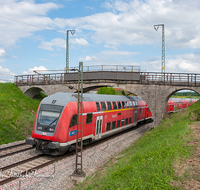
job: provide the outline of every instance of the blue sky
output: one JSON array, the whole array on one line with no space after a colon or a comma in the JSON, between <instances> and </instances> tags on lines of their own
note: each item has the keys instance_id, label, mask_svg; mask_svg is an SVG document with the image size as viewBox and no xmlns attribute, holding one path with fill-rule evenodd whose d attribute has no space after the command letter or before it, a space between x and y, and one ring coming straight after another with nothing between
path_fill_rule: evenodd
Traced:
<instances>
[{"instance_id":1,"label":"blue sky","mask_svg":"<svg viewBox=\"0 0 200 190\"><path fill-rule=\"evenodd\" d=\"M181 0L100 0L13 0L0 0L0 82L13 81L15 75L28 74L32 74L34 70L46 70L47 73L51 70L64 70L66 63L66 31L71 29L75 30L75 36L70 35L69 42L70 67L78 66L79 61L83 61L84 66L107 65L138 65L142 70L160 72L161 68L161 28L156 32L153 27L156 24L165 24L166 58L166 72L191 73L200 73L200 24L198 18L200 18L200 0L194 0L191 1Z\"/></svg>"}]
</instances>

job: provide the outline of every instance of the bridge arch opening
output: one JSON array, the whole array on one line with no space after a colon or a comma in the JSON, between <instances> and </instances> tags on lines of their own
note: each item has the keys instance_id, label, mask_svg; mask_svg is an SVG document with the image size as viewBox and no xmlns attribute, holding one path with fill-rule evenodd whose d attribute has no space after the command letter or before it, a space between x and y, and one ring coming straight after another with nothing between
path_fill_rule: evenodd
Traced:
<instances>
[{"instance_id":1,"label":"bridge arch opening","mask_svg":"<svg viewBox=\"0 0 200 190\"><path fill-rule=\"evenodd\" d=\"M199 92L192 89L186 88L182 89L178 89L171 92L167 97L165 101L164 113L169 112L170 112L169 105L171 100L172 101L182 102L184 101L190 103L188 104L193 104L196 100L200 99L200 94ZM176 110L173 111L175 111L179 109L179 110L187 107L189 106L184 106L184 104L183 102L182 105L177 106L179 107L175 107Z\"/></svg>"},{"instance_id":2,"label":"bridge arch opening","mask_svg":"<svg viewBox=\"0 0 200 190\"><path fill-rule=\"evenodd\" d=\"M38 87L32 87L28 89L24 92L25 95L33 99L34 98L41 92L43 92L45 94L47 93L42 89Z\"/></svg>"},{"instance_id":3,"label":"bridge arch opening","mask_svg":"<svg viewBox=\"0 0 200 190\"><path fill-rule=\"evenodd\" d=\"M83 90L84 93L97 94L98 89L104 87L111 87L115 89L118 95L122 95L133 96L137 96L137 95L127 90L120 88L107 85L103 85L99 86L93 86L85 88Z\"/></svg>"}]
</instances>

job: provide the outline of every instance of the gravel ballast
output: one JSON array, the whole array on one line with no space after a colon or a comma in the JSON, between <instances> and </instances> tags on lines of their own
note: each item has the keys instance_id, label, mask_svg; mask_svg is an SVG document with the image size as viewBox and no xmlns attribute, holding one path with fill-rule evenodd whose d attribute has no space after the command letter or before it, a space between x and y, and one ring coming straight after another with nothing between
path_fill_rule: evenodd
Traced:
<instances>
[{"instance_id":1,"label":"gravel ballast","mask_svg":"<svg viewBox=\"0 0 200 190\"><path fill-rule=\"evenodd\" d=\"M35 174L27 176L22 176L18 178L14 181L4 185L0 186L0 190L7 189L19 189L20 186L22 190L23 189L38 189L42 190L51 189L66 189L64 190L72 189L76 183L78 183L84 180L84 178L72 177L71 175L75 169L75 154L58 162L52 165L50 165L35 172ZM129 146L141 136L144 132L150 130L154 124L150 123L140 128L121 135L108 140L108 141L104 142L93 147L88 148L83 151L83 170L86 174L86 176L90 175L104 165L111 158L116 155ZM19 153L18 155L10 156L7 158L0 160L0 164L7 165L14 161L16 162L32 156L37 154L34 150L30 150L23 153ZM0 149L2 145L1 144Z\"/></svg>"}]
</instances>

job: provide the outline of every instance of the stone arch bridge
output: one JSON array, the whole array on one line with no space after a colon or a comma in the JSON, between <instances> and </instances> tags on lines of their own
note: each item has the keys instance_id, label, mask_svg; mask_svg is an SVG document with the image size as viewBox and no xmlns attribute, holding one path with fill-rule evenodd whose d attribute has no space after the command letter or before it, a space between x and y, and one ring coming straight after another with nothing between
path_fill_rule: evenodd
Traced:
<instances>
[{"instance_id":1,"label":"stone arch bridge","mask_svg":"<svg viewBox=\"0 0 200 190\"><path fill-rule=\"evenodd\" d=\"M112 71L108 72L102 71L95 72L85 72L83 78L84 82L83 85L83 91L85 92L101 87L109 86L121 88L129 91L139 96L146 102L150 109L152 113L155 127L159 124L164 115L166 108L167 102L171 95L177 91L186 89L188 90L192 90L200 94L200 75L196 74L157 73L143 72L126 72ZM22 91L26 95L32 98L34 95L38 94L41 90L45 91L48 96L57 92L76 92L77 86L77 82L78 74L74 72L74 73L51 74L39 75L23 75L15 77L15 83Z\"/></svg>"}]
</instances>

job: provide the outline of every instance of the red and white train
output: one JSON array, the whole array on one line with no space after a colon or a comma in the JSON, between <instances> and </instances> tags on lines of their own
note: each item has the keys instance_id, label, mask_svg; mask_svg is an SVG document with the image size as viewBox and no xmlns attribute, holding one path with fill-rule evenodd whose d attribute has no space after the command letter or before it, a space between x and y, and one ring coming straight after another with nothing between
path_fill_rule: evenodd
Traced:
<instances>
[{"instance_id":1,"label":"red and white train","mask_svg":"<svg viewBox=\"0 0 200 190\"><path fill-rule=\"evenodd\" d=\"M101 95L95 94L83 94L83 143L87 144L91 142L122 131L134 126L141 122L152 121L152 115L149 108L145 102L136 96ZM47 97L42 100L38 108L33 127L32 138L27 139L25 143L35 146L38 151L46 154L57 155L62 154L75 146L77 129L77 94L73 93L64 93L60 92Z\"/></svg>"},{"instance_id":2,"label":"red and white train","mask_svg":"<svg viewBox=\"0 0 200 190\"><path fill-rule=\"evenodd\" d=\"M83 144L88 144L93 141L103 138L122 131L137 125L139 122L148 122L153 120L151 112L149 108L145 102L136 96L101 95L95 94L83 94ZM25 143L35 146L38 151L46 154L57 155L65 153L67 150L75 148L77 128L77 94L73 93L64 93L60 92L47 97L42 100L38 108L33 127L32 138L27 139ZM185 108L196 102L198 100L169 100L166 108L166 112L174 112L180 109Z\"/></svg>"},{"instance_id":3,"label":"red and white train","mask_svg":"<svg viewBox=\"0 0 200 190\"><path fill-rule=\"evenodd\" d=\"M168 100L166 110L167 113L172 113L182 109L186 108L190 106L199 100L195 99L184 99L176 98L172 98Z\"/></svg>"}]
</instances>

